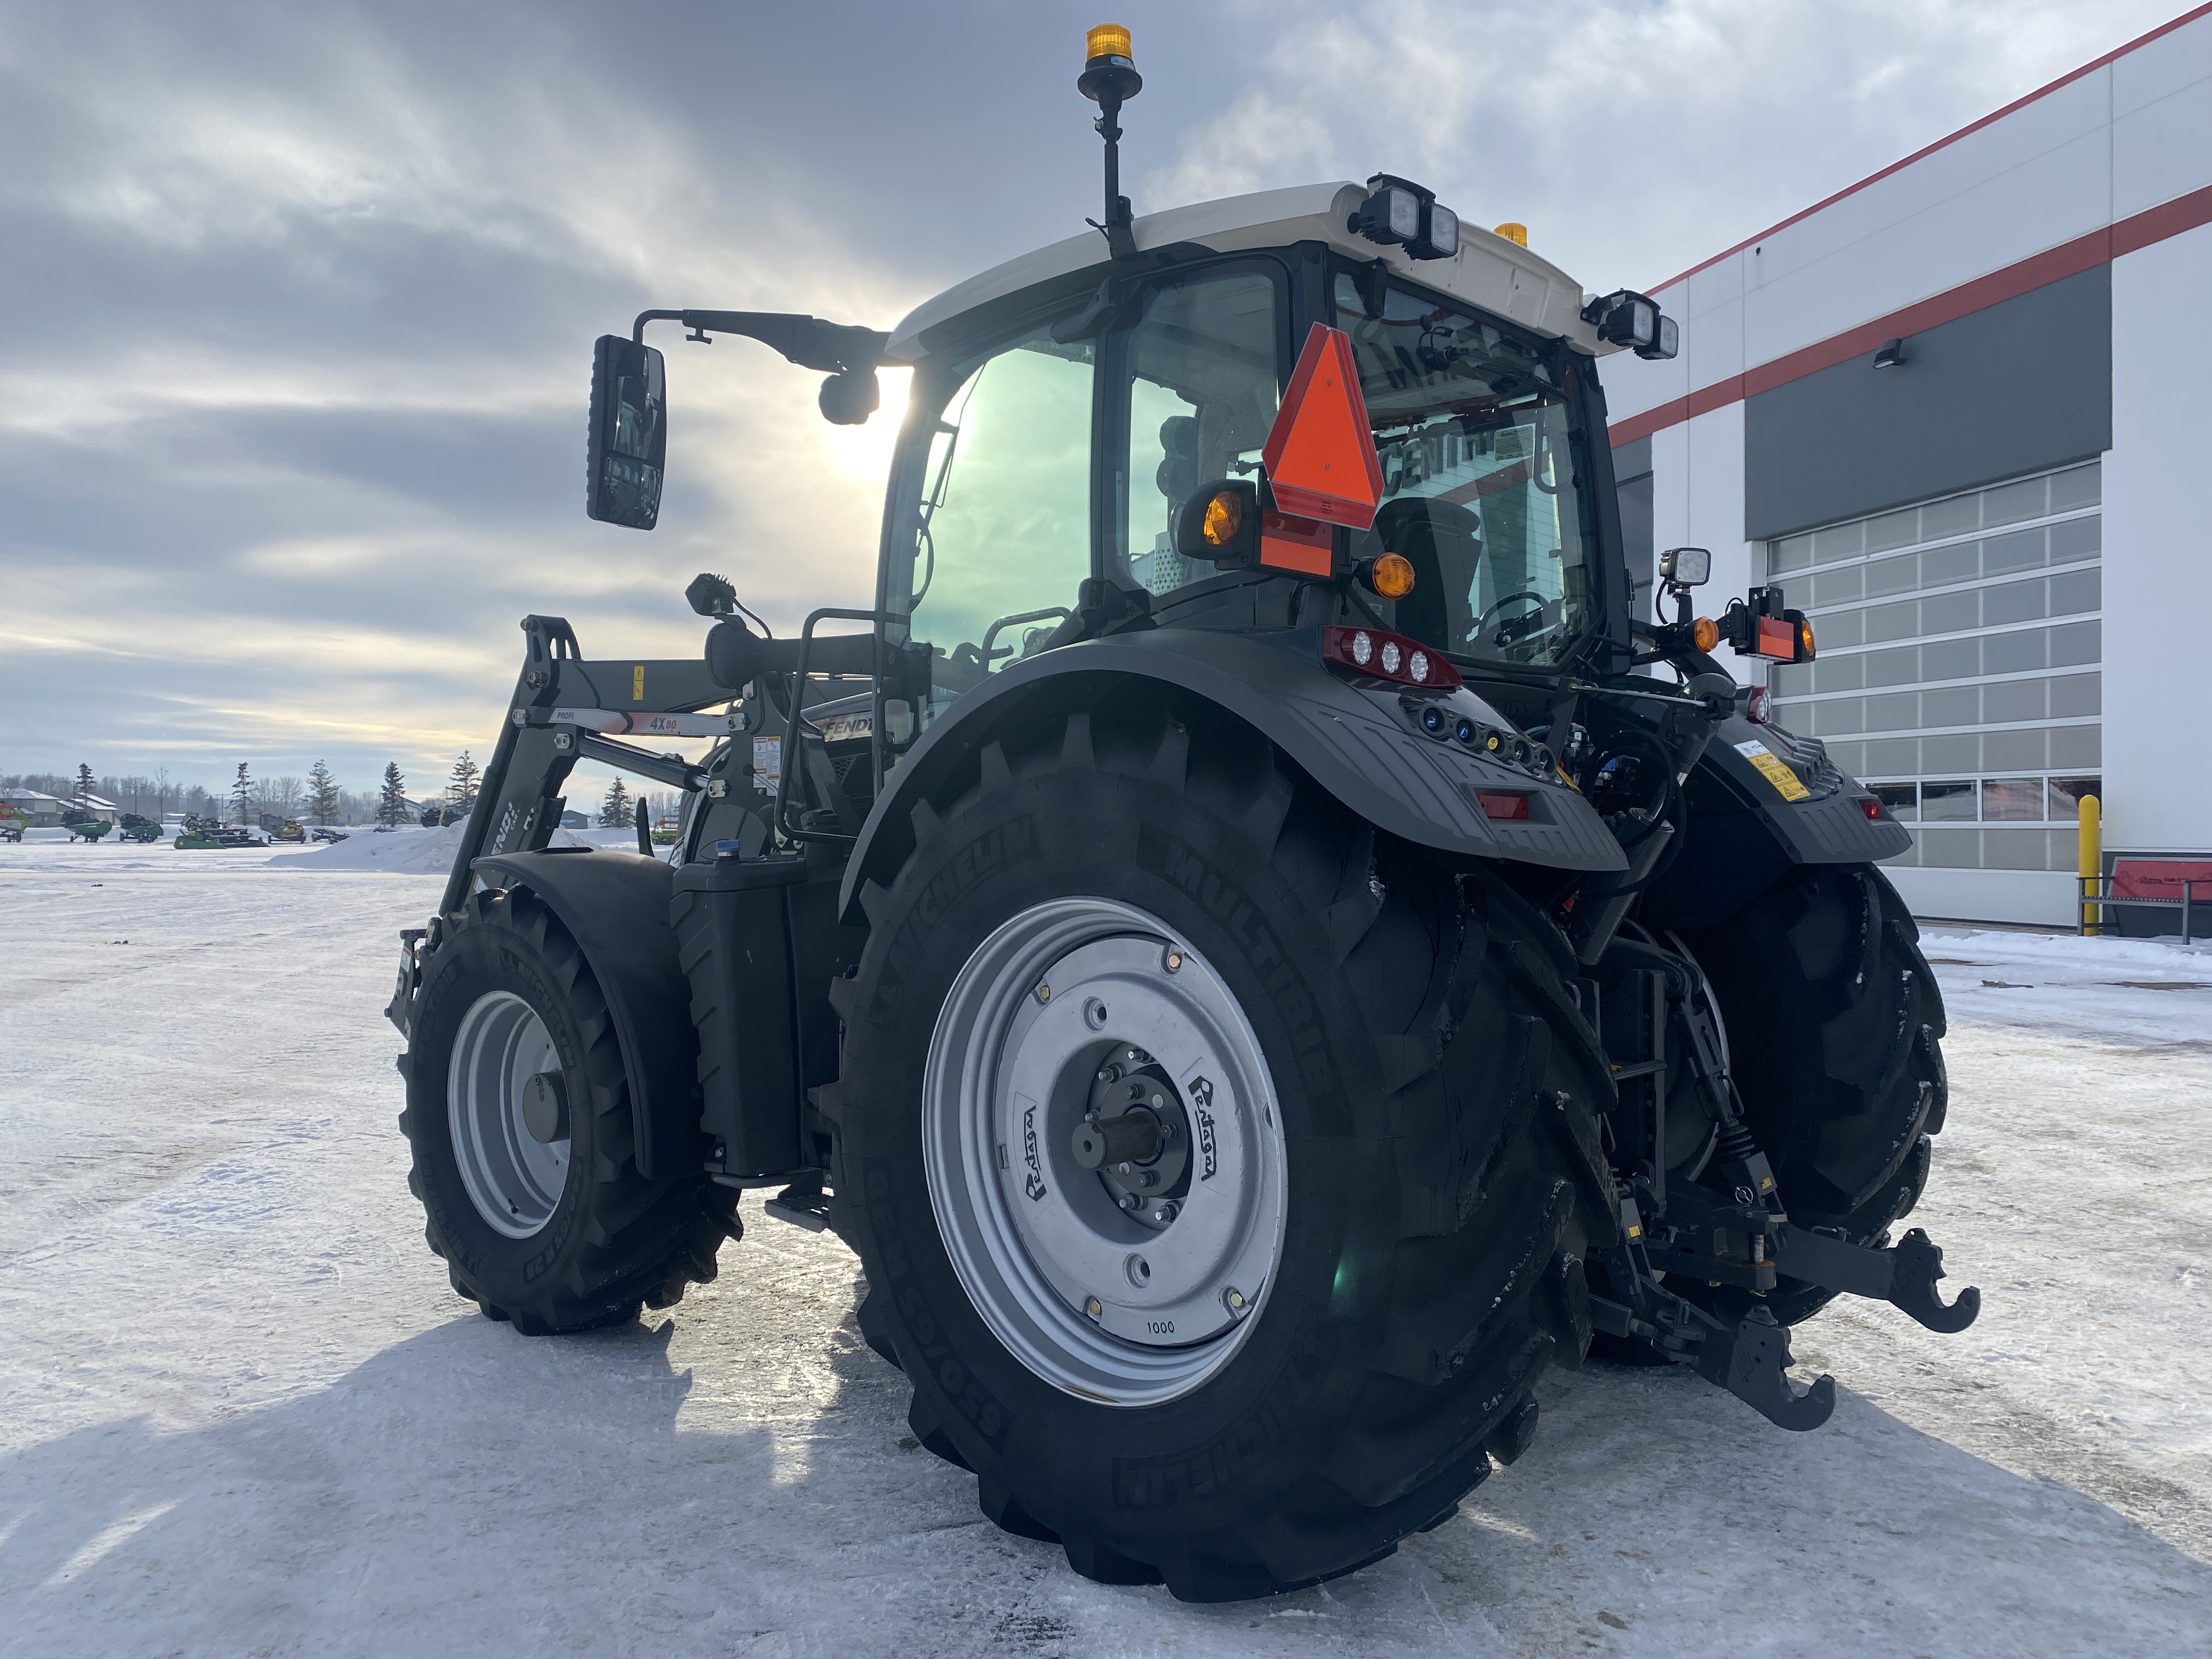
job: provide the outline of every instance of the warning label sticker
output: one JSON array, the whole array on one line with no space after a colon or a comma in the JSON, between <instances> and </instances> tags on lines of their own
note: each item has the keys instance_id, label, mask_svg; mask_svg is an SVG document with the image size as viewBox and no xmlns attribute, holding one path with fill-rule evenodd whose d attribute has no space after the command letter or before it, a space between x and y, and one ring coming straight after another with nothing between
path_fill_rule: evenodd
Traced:
<instances>
[{"instance_id":1,"label":"warning label sticker","mask_svg":"<svg viewBox=\"0 0 2212 1659\"><path fill-rule=\"evenodd\" d=\"M1810 793L1792 770L1759 741L1754 739L1735 744L1736 750L1760 771L1786 800L1796 801L1808 798Z\"/></svg>"}]
</instances>

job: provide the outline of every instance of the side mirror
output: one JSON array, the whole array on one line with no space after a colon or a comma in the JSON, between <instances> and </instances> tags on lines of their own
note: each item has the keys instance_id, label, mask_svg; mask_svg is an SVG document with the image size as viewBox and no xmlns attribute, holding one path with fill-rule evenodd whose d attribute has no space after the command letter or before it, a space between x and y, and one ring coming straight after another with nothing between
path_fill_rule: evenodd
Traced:
<instances>
[{"instance_id":1,"label":"side mirror","mask_svg":"<svg viewBox=\"0 0 2212 1659\"><path fill-rule=\"evenodd\" d=\"M1710 578L1711 552L1705 548L1685 547L1664 550L1660 556L1658 572L1662 580L1677 587L1688 587L1704 585Z\"/></svg>"},{"instance_id":2,"label":"side mirror","mask_svg":"<svg viewBox=\"0 0 2212 1659\"><path fill-rule=\"evenodd\" d=\"M663 353L619 336L605 335L595 343L587 447L587 515L593 520L645 530L654 528L661 492L666 441Z\"/></svg>"}]
</instances>

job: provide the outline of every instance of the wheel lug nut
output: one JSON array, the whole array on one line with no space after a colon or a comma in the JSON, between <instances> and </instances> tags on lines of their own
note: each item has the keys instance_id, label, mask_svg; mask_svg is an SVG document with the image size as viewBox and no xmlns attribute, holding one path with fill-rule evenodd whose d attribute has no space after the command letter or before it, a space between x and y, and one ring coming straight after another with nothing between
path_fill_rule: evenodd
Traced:
<instances>
[{"instance_id":1,"label":"wheel lug nut","mask_svg":"<svg viewBox=\"0 0 2212 1659\"><path fill-rule=\"evenodd\" d=\"M1164 963L1166 971L1170 974L1177 973L1183 964L1183 955L1178 951L1171 948L1164 954Z\"/></svg>"},{"instance_id":2,"label":"wheel lug nut","mask_svg":"<svg viewBox=\"0 0 2212 1659\"><path fill-rule=\"evenodd\" d=\"M1224 1304L1232 1315L1241 1315L1246 1309L1246 1300L1242 1292L1233 1285L1224 1290L1222 1298Z\"/></svg>"}]
</instances>

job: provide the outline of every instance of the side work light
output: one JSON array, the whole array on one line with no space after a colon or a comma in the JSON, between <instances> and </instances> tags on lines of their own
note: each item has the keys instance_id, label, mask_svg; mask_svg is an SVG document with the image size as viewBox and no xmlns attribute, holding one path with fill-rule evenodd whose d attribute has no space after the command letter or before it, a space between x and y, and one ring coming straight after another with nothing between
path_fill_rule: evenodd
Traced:
<instances>
[{"instance_id":1,"label":"side work light","mask_svg":"<svg viewBox=\"0 0 2212 1659\"><path fill-rule=\"evenodd\" d=\"M1665 316L1655 300L1633 291L1623 289L1594 301L1583 308L1583 319L1595 325L1601 341L1629 348L1646 360L1668 360L1679 355L1679 330L1674 319Z\"/></svg>"},{"instance_id":2,"label":"side work light","mask_svg":"<svg viewBox=\"0 0 2212 1659\"><path fill-rule=\"evenodd\" d=\"M1434 192L1410 181L1388 174L1376 174L1367 181L1368 197L1347 221L1347 228L1368 240L1384 245L1403 246L1413 259L1454 258L1459 251L1460 221L1456 212L1437 203Z\"/></svg>"}]
</instances>

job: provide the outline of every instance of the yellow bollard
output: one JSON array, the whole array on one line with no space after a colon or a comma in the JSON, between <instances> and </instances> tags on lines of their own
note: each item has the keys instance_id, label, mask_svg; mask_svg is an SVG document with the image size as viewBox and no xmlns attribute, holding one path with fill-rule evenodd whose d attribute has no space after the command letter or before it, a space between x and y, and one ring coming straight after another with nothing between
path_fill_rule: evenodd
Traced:
<instances>
[{"instance_id":1,"label":"yellow bollard","mask_svg":"<svg viewBox=\"0 0 2212 1659\"><path fill-rule=\"evenodd\" d=\"M2100 934L2100 908L2088 896L2096 890L2093 884L2102 874L2101 854L2101 807L2098 797L2086 794L2078 801L2078 849L2077 874L2082 880L2078 890L2081 899L2081 926L2083 934Z\"/></svg>"}]
</instances>

